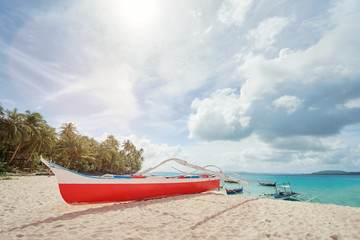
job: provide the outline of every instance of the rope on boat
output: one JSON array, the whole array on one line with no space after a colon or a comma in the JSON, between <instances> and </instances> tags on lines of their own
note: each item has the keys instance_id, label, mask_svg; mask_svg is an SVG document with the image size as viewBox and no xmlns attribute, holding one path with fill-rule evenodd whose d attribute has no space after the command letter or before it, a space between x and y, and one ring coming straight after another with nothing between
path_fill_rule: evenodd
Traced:
<instances>
[{"instance_id":1,"label":"rope on boat","mask_svg":"<svg viewBox=\"0 0 360 240\"><path fill-rule=\"evenodd\" d=\"M250 186L251 184L244 178L239 175L237 175L244 179L244 181L242 180L236 179L232 177L226 175L220 172L215 172L205 168L206 167L213 166L215 165L210 165L203 167L191 164L183 160L176 158L172 158L164 161L154 167L147 169L136 174L138 175L142 175L154 170L155 169L164 164L171 161L174 161L181 165L192 168L205 173L213 175L232 181L244 184L245 185ZM221 168L216 167L219 169Z\"/></svg>"}]
</instances>

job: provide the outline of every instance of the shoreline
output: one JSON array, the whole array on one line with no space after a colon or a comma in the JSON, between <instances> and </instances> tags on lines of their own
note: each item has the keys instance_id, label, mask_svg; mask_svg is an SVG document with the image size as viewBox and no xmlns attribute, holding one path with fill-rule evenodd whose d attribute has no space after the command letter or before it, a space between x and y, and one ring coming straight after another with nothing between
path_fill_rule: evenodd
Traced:
<instances>
[{"instance_id":1,"label":"shoreline","mask_svg":"<svg viewBox=\"0 0 360 240\"><path fill-rule=\"evenodd\" d=\"M231 196L209 192L197 194L183 195L139 201L113 203L70 205L64 202L60 194L55 176L27 176L0 181L0 239L131 239L267 239L357 239L360 235L360 208L327 204L294 202L238 196Z\"/></svg>"}]
</instances>

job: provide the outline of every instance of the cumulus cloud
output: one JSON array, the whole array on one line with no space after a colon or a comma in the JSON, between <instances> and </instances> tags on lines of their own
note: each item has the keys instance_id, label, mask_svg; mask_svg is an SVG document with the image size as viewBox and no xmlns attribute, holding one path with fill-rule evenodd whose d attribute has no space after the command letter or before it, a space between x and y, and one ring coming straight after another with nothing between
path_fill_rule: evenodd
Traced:
<instances>
[{"instance_id":1,"label":"cumulus cloud","mask_svg":"<svg viewBox=\"0 0 360 240\"><path fill-rule=\"evenodd\" d=\"M313 137L299 137L277 138L271 143L266 141L255 133L246 138L236 141L220 141L206 142L192 146L184 146L183 151L185 159L200 165L207 164L214 164L225 170L233 170L253 172L279 172L304 173L327 169L345 169L350 170L360 166L359 158L360 148L349 149L346 144L335 137L326 137L321 139Z\"/></svg>"},{"instance_id":2,"label":"cumulus cloud","mask_svg":"<svg viewBox=\"0 0 360 240\"><path fill-rule=\"evenodd\" d=\"M140 148L144 149L144 155L145 161L143 165L143 169L146 169L154 166L165 160L172 158L183 158L184 154L184 150L182 149L184 148L179 145L175 146L170 146L167 144L156 144L151 142L151 140L147 139L141 139L137 141L136 142L136 146Z\"/></svg>"},{"instance_id":3,"label":"cumulus cloud","mask_svg":"<svg viewBox=\"0 0 360 240\"><path fill-rule=\"evenodd\" d=\"M218 15L218 19L222 22L226 24L229 24L242 25L244 21L246 15L253 3L253 0L228 0L223 2L220 8Z\"/></svg>"},{"instance_id":4,"label":"cumulus cloud","mask_svg":"<svg viewBox=\"0 0 360 240\"><path fill-rule=\"evenodd\" d=\"M286 109L288 114L290 114L296 111L301 107L302 107L303 100L299 99L295 96L291 96L285 95L273 101L272 105L276 107L274 108L284 108Z\"/></svg>"},{"instance_id":5,"label":"cumulus cloud","mask_svg":"<svg viewBox=\"0 0 360 240\"><path fill-rule=\"evenodd\" d=\"M356 22L360 20L359 15L356 13L360 6L353 1L339 3L336 7L338 11L332 16L333 28L323 32L322 40L304 50L280 49L278 58L268 58L263 55L250 52L246 57L239 70L245 80L240 89L240 94L235 94L235 90L219 90L209 97L202 99L195 99L192 106L195 111L190 117L188 123L190 135L206 141L215 140L230 140L246 138L251 134L256 134L266 141L273 142L275 147L285 146L274 140L278 137L285 139L294 136L305 136L324 137L338 134L345 126L360 122L359 102L358 97L360 86L359 78L360 74L359 64L360 60L356 53L360 51L359 33ZM227 119L229 111L234 117L232 122ZM309 139L303 138L304 146L310 144ZM240 123L244 117L248 120L246 125ZM320 142L316 148L320 149L324 148ZM344 105L343 109L337 108L338 104ZM210 115L214 119L212 123L209 119Z\"/></svg>"},{"instance_id":6,"label":"cumulus cloud","mask_svg":"<svg viewBox=\"0 0 360 240\"><path fill-rule=\"evenodd\" d=\"M347 101L344 105L346 108L352 109L355 108L360 108L360 98L355 98L357 99L351 99Z\"/></svg>"},{"instance_id":7,"label":"cumulus cloud","mask_svg":"<svg viewBox=\"0 0 360 240\"><path fill-rule=\"evenodd\" d=\"M208 1L185 1L171 2L154 0L144 1L91 0L67 3L47 3L40 7L31 4L22 6L7 4L0 10L4 24L0 25L0 70L3 99L12 99L15 103L2 102L10 106L29 103L29 109L40 109L53 127L70 121L76 124L81 132L88 132L97 137L106 131L115 134L138 134L146 140L133 140L145 147L149 163L179 155L195 162L205 157L215 164L220 158L225 167L253 170L255 165L273 169L272 163L276 162L279 167L273 171L281 171L287 167L298 169L303 163L336 165L340 161L359 166L358 149L345 156L347 139L342 130L360 122L359 83L360 70L359 66L360 34L358 27L360 6L357 0L323 2L301 1L294 3L244 0ZM340 142L331 136L344 136ZM23 100L12 97L20 94Z\"/></svg>"},{"instance_id":8,"label":"cumulus cloud","mask_svg":"<svg viewBox=\"0 0 360 240\"><path fill-rule=\"evenodd\" d=\"M267 51L272 49L272 45L274 44L276 40L276 36L287 26L289 25L289 21L290 21L288 18L279 17L275 17L277 16L266 19L260 23L256 29L251 29L247 35L247 39L251 42L254 49L259 50L263 50Z\"/></svg>"},{"instance_id":9,"label":"cumulus cloud","mask_svg":"<svg viewBox=\"0 0 360 240\"><path fill-rule=\"evenodd\" d=\"M246 113L247 106L243 104L239 100L239 95L235 93L235 89L223 89L215 92L210 97L203 100L195 99L192 104L192 108L196 109L196 114L191 114L189 121L190 137L194 138L197 137L207 140L215 140L224 138L237 139L248 136L251 131L250 125L251 121L251 117L247 116Z\"/></svg>"}]
</instances>

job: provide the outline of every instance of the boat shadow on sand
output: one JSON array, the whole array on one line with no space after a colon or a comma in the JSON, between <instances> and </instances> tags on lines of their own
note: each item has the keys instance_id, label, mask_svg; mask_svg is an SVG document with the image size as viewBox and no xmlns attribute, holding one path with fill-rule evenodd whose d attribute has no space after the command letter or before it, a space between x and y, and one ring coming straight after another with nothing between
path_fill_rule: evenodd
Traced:
<instances>
[{"instance_id":1,"label":"boat shadow on sand","mask_svg":"<svg viewBox=\"0 0 360 240\"><path fill-rule=\"evenodd\" d=\"M146 207L151 205L177 201L187 199L191 199L196 198L200 196L218 194L211 192L204 193L200 193L184 195L156 198L128 202L112 203L103 203L108 205L98 207L93 204L77 204L72 206L79 206L79 205L90 208L78 211L68 212L55 217L51 217L28 224L6 230L1 232L10 232L24 229L30 227L37 227L43 224L48 224L56 222L72 220L82 216L105 213L115 211L123 211L127 209ZM209 221L234 209L238 208L247 203L253 201L258 200L258 198L251 199L250 198L227 207L219 210L212 214L204 217L204 218L192 223L192 227L189 228L193 230ZM184 217L179 214L177 215L170 212L163 212L163 214L169 215L174 218L181 221L186 222L190 220ZM60 224L54 227L55 228L64 226ZM152 211L159 212L159 210L151 210Z\"/></svg>"},{"instance_id":2,"label":"boat shadow on sand","mask_svg":"<svg viewBox=\"0 0 360 240\"><path fill-rule=\"evenodd\" d=\"M171 202L187 199L190 199L205 195L213 194L215 193L209 192L204 193L197 193L193 194L164 197L153 198L149 199L114 203L115 202L107 203L101 203L98 205L107 204L104 206L97 206L93 204L85 204L87 203L79 204L74 204L69 206L71 209L67 208L67 211L71 211L73 212L67 212L62 214L58 216L46 218L46 219L16 227L6 230L0 232L10 232L23 229L30 227L38 227L39 225L52 223L58 221L63 221L72 220L79 217L88 215L99 214L115 211L122 211L126 209L136 208L149 206L155 204ZM72 210L70 206L76 207L80 206L89 208L82 210ZM166 213L177 219L186 220L186 219L179 216L174 215L170 213Z\"/></svg>"}]
</instances>

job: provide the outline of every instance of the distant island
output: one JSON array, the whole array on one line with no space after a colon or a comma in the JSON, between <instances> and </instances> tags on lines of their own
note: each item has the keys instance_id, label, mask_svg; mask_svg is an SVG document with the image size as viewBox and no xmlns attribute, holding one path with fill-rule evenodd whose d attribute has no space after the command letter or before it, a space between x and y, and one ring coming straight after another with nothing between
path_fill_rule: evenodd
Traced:
<instances>
[{"instance_id":1,"label":"distant island","mask_svg":"<svg viewBox=\"0 0 360 240\"><path fill-rule=\"evenodd\" d=\"M327 170L323 171L320 171L311 173L311 175L360 175L360 172L349 172L338 170Z\"/></svg>"}]
</instances>

